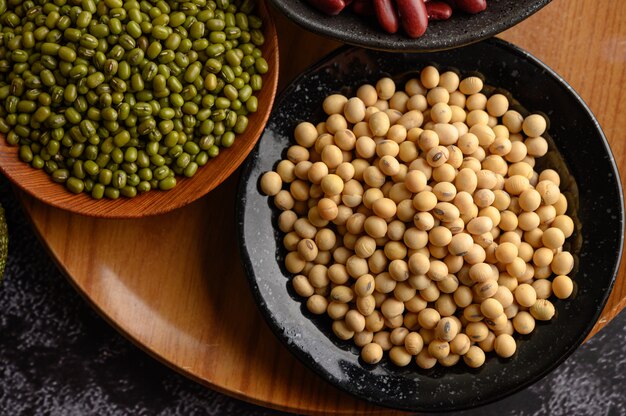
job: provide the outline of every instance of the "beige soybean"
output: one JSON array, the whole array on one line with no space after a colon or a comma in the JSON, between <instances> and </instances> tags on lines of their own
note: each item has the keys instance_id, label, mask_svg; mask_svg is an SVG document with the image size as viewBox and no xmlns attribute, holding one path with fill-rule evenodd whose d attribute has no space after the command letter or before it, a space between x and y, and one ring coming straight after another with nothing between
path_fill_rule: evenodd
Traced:
<instances>
[{"instance_id":1,"label":"beige soybean","mask_svg":"<svg viewBox=\"0 0 626 416\"><path fill-rule=\"evenodd\" d=\"M574 266L574 258L571 253L566 251L556 253L550 266L550 267L553 272L558 275L565 275L569 274L572 270Z\"/></svg>"},{"instance_id":2,"label":"beige soybean","mask_svg":"<svg viewBox=\"0 0 626 416\"><path fill-rule=\"evenodd\" d=\"M482 302L480 308L481 312L486 318L493 319L497 318L503 314L504 312L502 304L497 300L492 298L488 298Z\"/></svg>"},{"instance_id":3,"label":"beige soybean","mask_svg":"<svg viewBox=\"0 0 626 416\"><path fill-rule=\"evenodd\" d=\"M450 350L450 354L464 355L468 352L471 346L471 342L468 336L463 333L459 333L453 340L449 342Z\"/></svg>"},{"instance_id":4,"label":"beige soybean","mask_svg":"<svg viewBox=\"0 0 626 416\"><path fill-rule=\"evenodd\" d=\"M533 282L532 285L535 290L538 299L548 299L552 294L552 282L547 279L538 279Z\"/></svg>"},{"instance_id":5,"label":"beige soybean","mask_svg":"<svg viewBox=\"0 0 626 416\"><path fill-rule=\"evenodd\" d=\"M406 350L404 346L395 346L390 349L389 354L390 359L393 364L399 367L404 367L410 364L412 360L412 355Z\"/></svg>"},{"instance_id":6,"label":"beige soybean","mask_svg":"<svg viewBox=\"0 0 626 416\"><path fill-rule=\"evenodd\" d=\"M423 369L429 369L434 367L438 363L437 358L434 357L429 353L427 348L425 348L416 356L415 361L418 366Z\"/></svg>"},{"instance_id":7,"label":"beige soybean","mask_svg":"<svg viewBox=\"0 0 626 416\"><path fill-rule=\"evenodd\" d=\"M525 147L526 145L528 155L535 157L541 157L545 155L548 151L549 147L548 142L542 137L532 137L534 138L529 138L524 141Z\"/></svg>"},{"instance_id":8,"label":"beige soybean","mask_svg":"<svg viewBox=\"0 0 626 416\"><path fill-rule=\"evenodd\" d=\"M518 249L516 245L512 243L508 242L504 242L499 245L498 246L495 251L495 255L498 261L504 264L508 264L512 262L517 258L518 254Z\"/></svg>"},{"instance_id":9,"label":"beige soybean","mask_svg":"<svg viewBox=\"0 0 626 416\"><path fill-rule=\"evenodd\" d=\"M388 176L394 176L399 172L400 168L400 164L398 160L393 156L389 155L384 155L380 160L378 166L383 173Z\"/></svg>"},{"instance_id":10,"label":"beige soybean","mask_svg":"<svg viewBox=\"0 0 626 416\"><path fill-rule=\"evenodd\" d=\"M542 247L534 251L532 259L533 262L536 266L541 267L549 266L552 262L554 255L553 251L546 247Z\"/></svg>"},{"instance_id":11,"label":"beige soybean","mask_svg":"<svg viewBox=\"0 0 626 416\"><path fill-rule=\"evenodd\" d=\"M479 282L472 287L474 294L474 301L481 302L488 298L493 297L497 293L498 285L495 280L487 280L482 282Z\"/></svg>"},{"instance_id":12,"label":"beige soybean","mask_svg":"<svg viewBox=\"0 0 626 416\"><path fill-rule=\"evenodd\" d=\"M400 118L396 120L397 114L390 111L390 116L388 114L391 125L386 134L386 138L393 141L397 143L402 143L406 138L408 133L407 129L404 125L398 124L392 124L399 122ZM406 123L406 120L402 121Z\"/></svg>"},{"instance_id":13,"label":"beige soybean","mask_svg":"<svg viewBox=\"0 0 626 416\"><path fill-rule=\"evenodd\" d=\"M278 221L279 229L284 233L288 233L293 231L294 224L298 217L294 211L288 210L282 212L279 216Z\"/></svg>"},{"instance_id":14,"label":"beige soybean","mask_svg":"<svg viewBox=\"0 0 626 416\"><path fill-rule=\"evenodd\" d=\"M433 128L435 132L438 136L440 145L446 145L444 146L453 145L458 141L459 133L456 127L452 125L445 122L438 122L434 120L436 124L434 124Z\"/></svg>"},{"instance_id":15,"label":"beige soybean","mask_svg":"<svg viewBox=\"0 0 626 416\"><path fill-rule=\"evenodd\" d=\"M538 114L532 114L525 118L523 122L522 126L524 133L529 137L538 137L542 135L545 131L547 127L546 119L542 116Z\"/></svg>"},{"instance_id":16,"label":"beige soybean","mask_svg":"<svg viewBox=\"0 0 626 416\"><path fill-rule=\"evenodd\" d=\"M358 333L364 331L365 327L365 317L361 313L356 310L352 309L347 312L345 316L345 322L347 327L351 330Z\"/></svg>"},{"instance_id":17,"label":"beige soybean","mask_svg":"<svg viewBox=\"0 0 626 416\"><path fill-rule=\"evenodd\" d=\"M307 171L307 180L313 184L320 184L323 178L329 174L329 170L327 165L322 162L316 162L311 165Z\"/></svg>"},{"instance_id":18,"label":"beige soybean","mask_svg":"<svg viewBox=\"0 0 626 416\"><path fill-rule=\"evenodd\" d=\"M409 95L403 91L396 91L389 100L389 106L391 109L399 111L401 113L405 113L407 110L407 103L409 99Z\"/></svg>"},{"instance_id":19,"label":"beige soybean","mask_svg":"<svg viewBox=\"0 0 626 416\"><path fill-rule=\"evenodd\" d=\"M484 94L480 93L476 93L468 96L465 103L465 108L470 112L476 110L485 110L487 102L487 98Z\"/></svg>"},{"instance_id":20,"label":"beige soybean","mask_svg":"<svg viewBox=\"0 0 626 416\"><path fill-rule=\"evenodd\" d=\"M404 338L404 348L410 355L414 356L418 354L422 351L424 344L423 340L420 334L416 332L409 332Z\"/></svg>"},{"instance_id":21,"label":"beige soybean","mask_svg":"<svg viewBox=\"0 0 626 416\"><path fill-rule=\"evenodd\" d=\"M462 79L459 85L459 89L462 93L466 95L470 95L478 93L482 90L483 86L483 81L479 78L475 76L473 76Z\"/></svg>"},{"instance_id":22,"label":"beige soybean","mask_svg":"<svg viewBox=\"0 0 626 416\"><path fill-rule=\"evenodd\" d=\"M331 319L336 320L340 320L344 319L350 307L347 303L335 301L331 301L328 305L326 313Z\"/></svg>"},{"instance_id":23,"label":"beige soybean","mask_svg":"<svg viewBox=\"0 0 626 416\"><path fill-rule=\"evenodd\" d=\"M511 291L508 287L502 285L498 285L496 292L493 296L493 299L497 300L501 304L505 310L511 305L512 305L514 301L514 297Z\"/></svg>"},{"instance_id":24,"label":"beige soybean","mask_svg":"<svg viewBox=\"0 0 626 416\"><path fill-rule=\"evenodd\" d=\"M493 331L489 331L486 338L483 340L477 343L478 347L480 347L485 353L494 351L494 347L496 336Z\"/></svg>"},{"instance_id":25,"label":"beige soybean","mask_svg":"<svg viewBox=\"0 0 626 416\"><path fill-rule=\"evenodd\" d=\"M365 158L369 158L373 157L376 153L376 142L371 138L367 136L360 136L355 143L356 151L358 156Z\"/></svg>"},{"instance_id":26,"label":"beige soybean","mask_svg":"<svg viewBox=\"0 0 626 416\"><path fill-rule=\"evenodd\" d=\"M521 114L513 110L509 110L504 113L502 117L502 121L504 125L512 134L519 133L522 129L522 124L524 119Z\"/></svg>"},{"instance_id":27,"label":"beige soybean","mask_svg":"<svg viewBox=\"0 0 626 416\"><path fill-rule=\"evenodd\" d=\"M333 94L326 97L323 102L322 106L327 115L331 115L341 113L343 112L344 107L348 100L347 97L340 94Z\"/></svg>"},{"instance_id":28,"label":"beige soybean","mask_svg":"<svg viewBox=\"0 0 626 416\"><path fill-rule=\"evenodd\" d=\"M511 335L507 334L500 334L495 338L494 347L495 351L500 357L507 358L511 357L515 352L517 347L515 340Z\"/></svg>"},{"instance_id":29,"label":"beige soybean","mask_svg":"<svg viewBox=\"0 0 626 416\"><path fill-rule=\"evenodd\" d=\"M473 126L481 125L486 127L492 130L488 127L489 119L489 114L482 109L474 109L467 114L466 123L470 128L470 132ZM485 144L486 145L490 144L494 141L490 138ZM493 138L495 139L495 134L491 132L490 136L493 134Z\"/></svg>"},{"instance_id":30,"label":"beige soybean","mask_svg":"<svg viewBox=\"0 0 626 416\"><path fill-rule=\"evenodd\" d=\"M312 313L318 315L325 313L328 305L328 302L325 297L320 295L314 294L308 298L307 303L307 309Z\"/></svg>"},{"instance_id":31,"label":"beige soybean","mask_svg":"<svg viewBox=\"0 0 626 416\"><path fill-rule=\"evenodd\" d=\"M513 324L515 331L523 335L530 334L534 330L535 326L535 320L533 316L529 312L525 311L520 311L513 319Z\"/></svg>"},{"instance_id":32,"label":"beige soybean","mask_svg":"<svg viewBox=\"0 0 626 416\"><path fill-rule=\"evenodd\" d=\"M312 147L315 143L318 137L318 133L316 127L312 123L308 122L300 122L296 127L294 131L294 137L297 143L301 146L308 148Z\"/></svg>"},{"instance_id":33,"label":"beige soybean","mask_svg":"<svg viewBox=\"0 0 626 416\"><path fill-rule=\"evenodd\" d=\"M396 86L394 81L391 78L385 77L378 80L376 84L376 91L379 98L383 100L387 100L391 98L394 94L396 90Z\"/></svg>"},{"instance_id":34,"label":"beige soybean","mask_svg":"<svg viewBox=\"0 0 626 416\"><path fill-rule=\"evenodd\" d=\"M435 103L431 109L430 114L431 120L436 123L449 123L452 119L452 111L449 105L445 102L440 101L440 102Z\"/></svg>"},{"instance_id":35,"label":"beige soybean","mask_svg":"<svg viewBox=\"0 0 626 416\"><path fill-rule=\"evenodd\" d=\"M551 181L558 186L560 185L560 178L559 173L552 169L544 169L539 175L539 181L547 180Z\"/></svg>"},{"instance_id":36,"label":"beige soybean","mask_svg":"<svg viewBox=\"0 0 626 416\"><path fill-rule=\"evenodd\" d=\"M555 313L555 309L553 304L549 300L545 299L538 299L530 308L530 313L535 319L545 321L549 320L553 317Z\"/></svg>"},{"instance_id":37,"label":"beige soybean","mask_svg":"<svg viewBox=\"0 0 626 416\"><path fill-rule=\"evenodd\" d=\"M373 338L373 332L365 330L354 334L353 340L354 340L355 345L362 348L366 345L372 342Z\"/></svg>"},{"instance_id":38,"label":"beige soybean","mask_svg":"<svg viewBox=\"0 0 626 416\"><path fill-rule=\"evenodd\" d=\"M537 298L535 290L531 285L524 283L526 284L521 284L515 289L514 294L515 299L519 305L526 307L530 307L536 302Z\"/></svg>"},{"instance_id":39,"label":"beige soybean","mask_svg":"<svg viewBox=\"0 0 626 416\"><path fill-rule=\"evenodd\" d=\"M467 224L467 231L474 235L480 235L485 233L489 231L493 228L493 220L489 217L485 216L481 216L473 219Z\"/></svg>"},{"instance_id":40,"label":"beige soybean","mask_svg":"<svg viewBox=\"0 0 626 416\"><path fill-rule=\"evenodd\" d=\"M429 90L426 95L427 100L428 104L432 107L431 110L432 115L432 109L436 104L440 103L447 104L450 96L450 92L446 88L442 87L436 87Z\"/></svg>"},{"instance_id":41,"label":"beige soybean","mask_svg":"<svg viewBox=\"0 0 626 416\"><path fill-rule=\"evenodd\" d=\"M558 200L560 195L560 191L558 186L553 182L549 180L542 180L537 183L536 188L540 195L544 204L550 205L555 204Z\"/></svg>"},{"instance_id":42,"label":"beige soybean","mask_svg":"<svg viewBox=\"0 0 626 416\"><path fill-rule=\"evenodd\" d=\"M455 168L449 163L442 164L444 165L433 168L432 179L438 182L453 182L457 173Z\"/></svg>"},{"instance_id":43,"label":"beige soybean","mask_svg":"<svg viewBox=\"0 0 626 416\"><path fill-rule=\"evenodd\" d=\"M568 208L568 202L566 197L562 194L560 194L557 199L557 200L553 205L555 209L556 213L556 215L561 215L565 214Z\"/></svg>"},{"instance_id":44,"label":"beige soybean","mask_svg":"<svg viewBox=\"0 0 626 416\"><path fill-rule=\"evenodd\" d=\"M561 230L566 238L569 238L573 234L574 230L574 225L573 221L569 216L565 215L557 215L554 219L550 225Z\"/></svg>"},{"instance_id":45,"label":"beige soybean","mask_svg":"<svg viewBox=\"0 0 626 416\"><path fill-rule=\"evenodd\" d=\"M496 117L500 117L504 115L508 109L509 105L509 102L505 95L499 94L493 94L488 98L486 105L487 110L489 114Z\"/></svg>"},{"instance_id":46,"label":"beige soybean","mask_svg":"<svg viewBox=\"0 0 626 416\"><path fill-rule=\"evenodd\" d=\"M363 361L369 364L375 364L380 362L383 356L383 348L378 344L373 342L364 346L361 351L361 357Z\"/></svg>"},{"instance_id":47,"label":"beige soybean","mask_svg":"<svg viewBox=\"0 0 626 416\"><path fill-rule=\"evenodd\" d=\"M457 324L454 319L447 317L440 319L435 328L435 337L440 340L448 342L452 341L457 335L459 331Z\"/></svg>"},{"instance_id":48,"label":"beige soybean","mask_svg":"<svg viewBox=\"0 0 626 416\"><path fill-rule=\"evenodd\" d=\"M534 211L538 209L541 204L541 196L537 190L533 189L528 189L524 191L519 195L519 204L521 208L525 211Z\"/></svg>"},{"instance_id":49,"label":"beige soybean","mask_svg":"<svg viewBox=\"0 0 626 416\"><path fill-rule=\"evenodd\" d=\"M489 333L489 329L485 323L481 322L470 322L466 327L466 333L471 340L475 342L480 342L487 338Z\"/></svg>"},{"instance_id":50,"label":"beige soybean","mask_svg":"<svg viewBox=\"0 0 626 416\"><path fill-rule=\"evenodd\" d=\"M263 193L269 196L275 196L281 191L282 187L282 180L279 174L273 171L265 172L261 178L260 186Z\"/></svg>"},{"instance_id":51,"label":"beige soybean","mask_svg":"<svg viewBox=\"0 0 626 416\"><path fill-rule=\"evenodd\" d=\"M296 293L301 296L307 298L313 295L316 289L311 285L306 276L302 275L296 275L292 280L292 284Z\"/></svg>"},{"instance_id":52,"label":"beige soybean","mask_svg":"<svg viewBox=\"0 0 626 416\"><path fill-rule=\"evenodd\" d=\"M297 249L298 254L306 261L313 261L317 257L318 253L318 247L312 239L303 239L298 242Z\"/></svg>"},{"instance_id":53,"label":"beige soybean","mask_svg":"<svg viewBox=\"0 0 626 416\"><path fill-rule=\"evenodd\" d=\"M486 358L484 351L477 346L474 345L469 348L467 352L463 357L465 364L472 368L477 368L481 367L484 363Z\"/></svg>"},{"instance_id":54,"label":"beige soybean","mask_svg":"<svg viewBox=\"0 0 626 416\"><path fill-rule=\"evenodd\" d=\"M571 278L566 275L557 275L552 282L552 289L556 297L560 299L567 299L572 295L574 288L573 282Z\"/></svg>"},{"instance_id":55,"label":"beige soybean","mask_svg":"<svg viewBox=\"0 0 626 416\"><path fill-rule=\"evenodd\" d=\"M290 161L285 159L278 163L276 169L276 173L278 173L282 181L286 183L289 183L296 179L295 172L295 164Z\"/></svg>"},{"instance_id":56,"label":"beige soybean","mask_svg":"<svg viewBox=\"0 0 626 416\"><path fill-rule=\"evenodd\" d=\"M439 359L443 359L447 357L450 353L450 347L448 342L437 339L433 339L428 345L428 351L430 355L434 358Z\"/></svg>"},{"instance_id":57,"label":"beige soybean","mask_svg":"<svg viewBox=\"0 0 626 416\"><path fill-rule=\"evenodd\" d=\"M557 249L563 246L565 240L565 236L563 232L560 228L552 227L544 231L542 235L542 242L544 246L550 249Z\"/></svg>"},{"instance_id":58,"label":"beige soybean","mask_svg":"<svg viewBox=\"0 0 626 416\"><path fill-rule=\"evenodd\" d=\"M344 115L347 121L353 124L355 124L363 120L365 116L365 110L366 106L364 102L358 97L353 97L347 100L343 108Z\"/></svg>"},{"instance_id":59,"label":"beige soybean","mask_svg":"<svg viewBox=\"0 0 626 416\"><path fill-rule=\"evenodd\" d=\"M364 84L358 88L356 94L359 99L361 99L366 106L371 106L375 104L378 99L378 95L375 87L369 84Z\"/></svg>"},{"instance_id":60,"label":"beige soybean","mask_svg":"<svg viewBox=\"0 0 626 416\"><path fill-rule=\"evenodd\" d=\"M356 137L352 130L348 129L344 129L337 131L334 135L334 142L340 149L344 151L348 151L352 150L355 146L356 142Z\"/></svg>"},{"instance_id":61,"label":"beige soybean","mask_svg":"<svg viewBox=\"0 0 626 416\"><path fill-rule=\"evenodd\" d=\"M374 334L373 340L376 344L380 345L384 352L385 351L389 351L393 346L390 339L390 333L387 331L381 331Z\"/></svg>"},{"instance_id":62,"label":"beige soybean","mask_svg":"<svg viewBox=\"0 0 626 416\"><path fill-rule=\"evenodd\" d=\"M379 217L385 219L391 218L396 214L397 208L396 203L392 200L388 198L382 198L378 199L372 203L372 209L375 214Z\"/></svg>"},{"instance_id":63,"label":"beige soybean","mask_svg":"<svg viewBox=\"0 0 626 416\"><path fill-rule=\"evenodd\" d=\"M419 312L418 317L418 321L422 328L431 329L435 328L440 319L440 314L433 308L426 308Z\"/></svg>"},{"instance_id":64,"label":"beige soybean","mask_svg":"<svg viewBox=\"0 0 626 416\"><path fill-rule=\"evenodd\" d=\"M420 75L420 81L424 88L429 89L435 88L439 83L440 79L440 75L438 70L433 66L427 66L421 70Z\"/></svg>"}]
</instances>

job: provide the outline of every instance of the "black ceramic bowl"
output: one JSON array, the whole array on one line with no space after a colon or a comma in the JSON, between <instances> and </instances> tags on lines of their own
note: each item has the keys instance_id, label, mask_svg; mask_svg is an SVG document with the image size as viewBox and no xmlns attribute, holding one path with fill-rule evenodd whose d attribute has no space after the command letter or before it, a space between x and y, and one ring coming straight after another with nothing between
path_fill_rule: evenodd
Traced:
<instances>
[{"instance_id":1,"label":"black ceramic bowl","mask_svg":"<svg viewBox=\"0 0 626 416\"><path fill-rule=\"evenodd\" d=\"M500 40L492 39L463 48L429 54L394 54L354 48L341 48L305 72L288 87L278 99L263 136L247 161L241 177L237 220L243 261L250 284L261 311L276 334L299 359L332 384L354 395L379 405L415 411L436 411L468 408L499 399L535 382L557 366L580 345L598 318L613 285L622 251L624 214L622 193L618 172L606 139L594 116L582 100L561 77L527 52ZM359 361L359 350L350 342L339 341L331 331L329 318L313 317L306 309L305 303L291 288L290 277L282 265L286 253L282 247L282 236L276 225L278 213L270 199L260 193L258 185L261 174L275 167L290 144L293 130L298 121L321 119L320 109L324 96L339 91L349 95L363 82L374 82L384 74L395 75L409 73L435 61L443 68L455 67L463 72L478 71L484 75L487 83L506 89L529 110L543 112L550 117L551 151L542 163L561 171L562 187L570 202L568 213L578 219L578 226L567 247L575 255L576 263L572 276L576 284L575 296L565 301L555 300L557 315L550 323L539 323L532 335L519 338L518 350L513 358L504 361L489 353L485 366L477 370L471 370L463 364L450 368L437 367L428 371L421 370L414 364L404 368L396 368L386 359L374 367Z\"/></svg>"},{"instance_id":2,"label":"black ceramic bowl","mask_svg":"<svg viewBox=\"0 0 626 416\"><path fill-rule=\"evenodd\" d=\"M429 22L428 31L419 39L410 39L401 33L389 34L383 31L374 18L365 18L356 15L348 8L336 16L328 16L315 9L304 0L270 0L270 3L297 24L313 32L350 44L374 49L394 51L433 51L453 48L465 45L491 37L513 26L530 16L549 3L552 0L488 0L487 10L475 15L470 15L459 12L454 13L452 17L446 21Z\"/></svg>"}]
</instances>

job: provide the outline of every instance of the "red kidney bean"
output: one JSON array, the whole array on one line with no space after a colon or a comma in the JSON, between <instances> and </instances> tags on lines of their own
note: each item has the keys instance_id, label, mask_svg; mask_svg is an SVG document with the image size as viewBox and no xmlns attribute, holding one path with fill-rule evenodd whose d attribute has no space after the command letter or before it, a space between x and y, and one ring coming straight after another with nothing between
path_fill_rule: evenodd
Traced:
<instances>
[{"instance_id":1,"label":"red kidney bean","mask_svg":"<svg viewBox=\"0 0 626 416\"><path fill-rule=\"evenodd\" d=\"M412 38L417 38L424 34L427 28L428 22L428 15L423 0L396 0L398 11L403 28L407 35Z\"/></svg>"},{"instance_id":2,"label":"red kidney bean","mask_svg":"<svg viewBox=\"0 0 626 416\"><path fill-rule=\"evenodd\" d=\"M425 3L427 13L429 20L446 20L450 18L452 14L452 10L451 6L443 1L430 1Z\"/></svg>"},{"instance_id":3,"label":"red kidney bean","mask_svg":"<svg viewBox=\"0 0 626 416\"><path fill-rule=\"evenodd\" d=\"M377 18L378 21L382 28L389 33L396 33L399 26L397 13L391 0L374 0L374 6ZM423 0L419 0L420 2Z\"/></svg>"},{"instance_id":4,"label":"red kidney bean","mask_svg":"<svg viewBox=\"0 0 626 416\"><path fill-rule=\"evenodd\" d=\"M375 11L374 6L372 0L354 0L352 4L352 9L355 14L363 16L375 16Z\"/></svg>"},{"instance_id":5,"label":"red kidney bean","mask_svg":"<svg viewBox=\"0 0 626 416\"><path fill-rule=\"evenodd\" d=\"M478 13L486 9L487 5L487 0L451 0L453 1L448 1L448 3L452 2L458 8L463 11L467 13L474 14Z\"/></svg>"},{"instance_id":6,"label":"red kidney bean","mask_svg":"<svg viewBox=\"0 0 626 416\"><path fill-rule=\"evenodd\" d=\"M351 1L337 0L308 0L309 3L319 10L326 14L331 15L336 15L340 13Z\"/></svg>"}]
</instances>

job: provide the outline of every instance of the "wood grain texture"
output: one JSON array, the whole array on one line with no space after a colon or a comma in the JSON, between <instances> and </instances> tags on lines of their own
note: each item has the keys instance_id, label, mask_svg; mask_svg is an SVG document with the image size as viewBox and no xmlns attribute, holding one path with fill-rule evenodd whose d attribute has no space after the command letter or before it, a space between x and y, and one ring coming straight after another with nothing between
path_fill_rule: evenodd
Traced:
<instances>
[{"instance_id":1,"label":"wood grain texture","mask_svg":"<svg viewBox=\"0 0 626 416\"><path fill-rule=\"evenodd\" d=\"M242 399L274 408L308 414L401 414L393 411L385 411L352 398L330 386L304 367L279 343L265 324L254 304L242 271L235 242L234 212L236 177L231 177L213 192L188 206L161 216L123 221L81 217L47 206L25 195L25 208L53 256L78 289L112 324L147 351L172 367L208 386ZM556 0L535 15L501 36L530 51L562 75L585 100L597 116L611 144L617 162L622 172L626 166L625 136L626 120L621 114L621 101L626 91L626 25L621 24L626 13L626 3L617 1ZM281 88L303 69L338 44L300 30L280 16L276 16L281 50ZM626 281L623 263L616 285L594 333L626 306Z\"/></svg>"},{"instance_id":2,"label":"wood grain texture","mask_svg":"<svg viewBox=\"0 0 626 416\"><path fill-rule=\"evenodd\" d=\"M269 64L270 71L263 76L263 88L258 92L259 111L249 116L249 126L243 134L239 135L232 146L227 149L222 148L218 157L209 161L206 165L200 168L192 178L177 176L177 185L174 189L167 191L156 190L130 198L96 200L84 192L76 196L63 186L53 182L48 174L41 170L34 169L19 160L17 156L18 148L8 144L0 134L0 172L4 173L19 188L47 204L79 214L103 218L137 218L165 213L188 204L207 194L232 174L243 162L258 140L270 115L276 92L279 75L279 52L277 34L273 19L265 2L260 2L259 15L264 18L264 34L266 41L262 47L263 55Z\"/></svg>"}]
</instances>

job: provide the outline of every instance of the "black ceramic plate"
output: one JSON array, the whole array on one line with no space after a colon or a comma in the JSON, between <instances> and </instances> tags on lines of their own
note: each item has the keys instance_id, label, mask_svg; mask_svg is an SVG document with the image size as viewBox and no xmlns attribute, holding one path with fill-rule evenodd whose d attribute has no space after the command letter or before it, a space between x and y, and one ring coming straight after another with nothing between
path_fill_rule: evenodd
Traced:
<instances>
[{"instance_id":1,"label":"black ceramic plate","mask_svg":"<svg viewBox=\"0 0 626 416\"><path fill-rule=\"evenodd\" d=\"M276 334L296 356L330 383L359 397L380 405L416 411L450 410L475 406L499 399L537 381L558 365L580 345L595 323L612 288L622 251L624 218L622 192L617 170L606 139L593 115L581 99L562 78L527 52L500 40L493 39L458 49L428 54L394 54L354 48L343 48L330 55L304 73L283 92L274 109L262 138L248 160L241 177L237 218L242 258L251 287L261 311ZM466 365L422 371L414 364L399 370L385 359L378 366L368 366L358 359L358 349L349 342L339 342L331 332L329 318L312 317L289 283L290 277L282 265L285 254L276 224L278 213L269 199L260 193L258 186L261 173L273 169L290 144L293 129L300 120L321 120L320 108L324 96L339 91L349 95L363 82L374 82L384 74L395 75L408 73L435 61L442 67L455 67L463 71L480 71L486 77L486 83L504 88L529 109L546 113L551 121L550 132L554 141L551 161L547 163L561 170L564 188L570 193L570 215L577 216L582 225L572 238L571 249L577 259L573 277L577 286L575 297L566 301L555 301L558 315L549 323L540 323L532 334L521 339L517 352L512 359L502 360L490 354L486 364L478 370L470 370ZM559 166L556 150L561 153L568 167ZM568 168L571 176L564 175Z\"/></svg>"},{"instance_id":2,"label":"black ceramic plate","mask_svg":"<svg viewBox=\"0 0 626 416\"><path fill-rule=\"evenodd\" d=\"M487 10L475 15L470 15L459 12L453 14L452 18L446 21L430 22L426 33L418 39L411 39L401 34L389 34L380 29L375 19L365 19L352 13L349 8L336 16L328 16L311 7L306 0L269 0L273 5L294 22L310 31L350 44L375 49L395 51L432 51L448 49L465 45L491 37L517 24L548 4L552 0L488 0Z\"/></svg>"}]
</instances>

